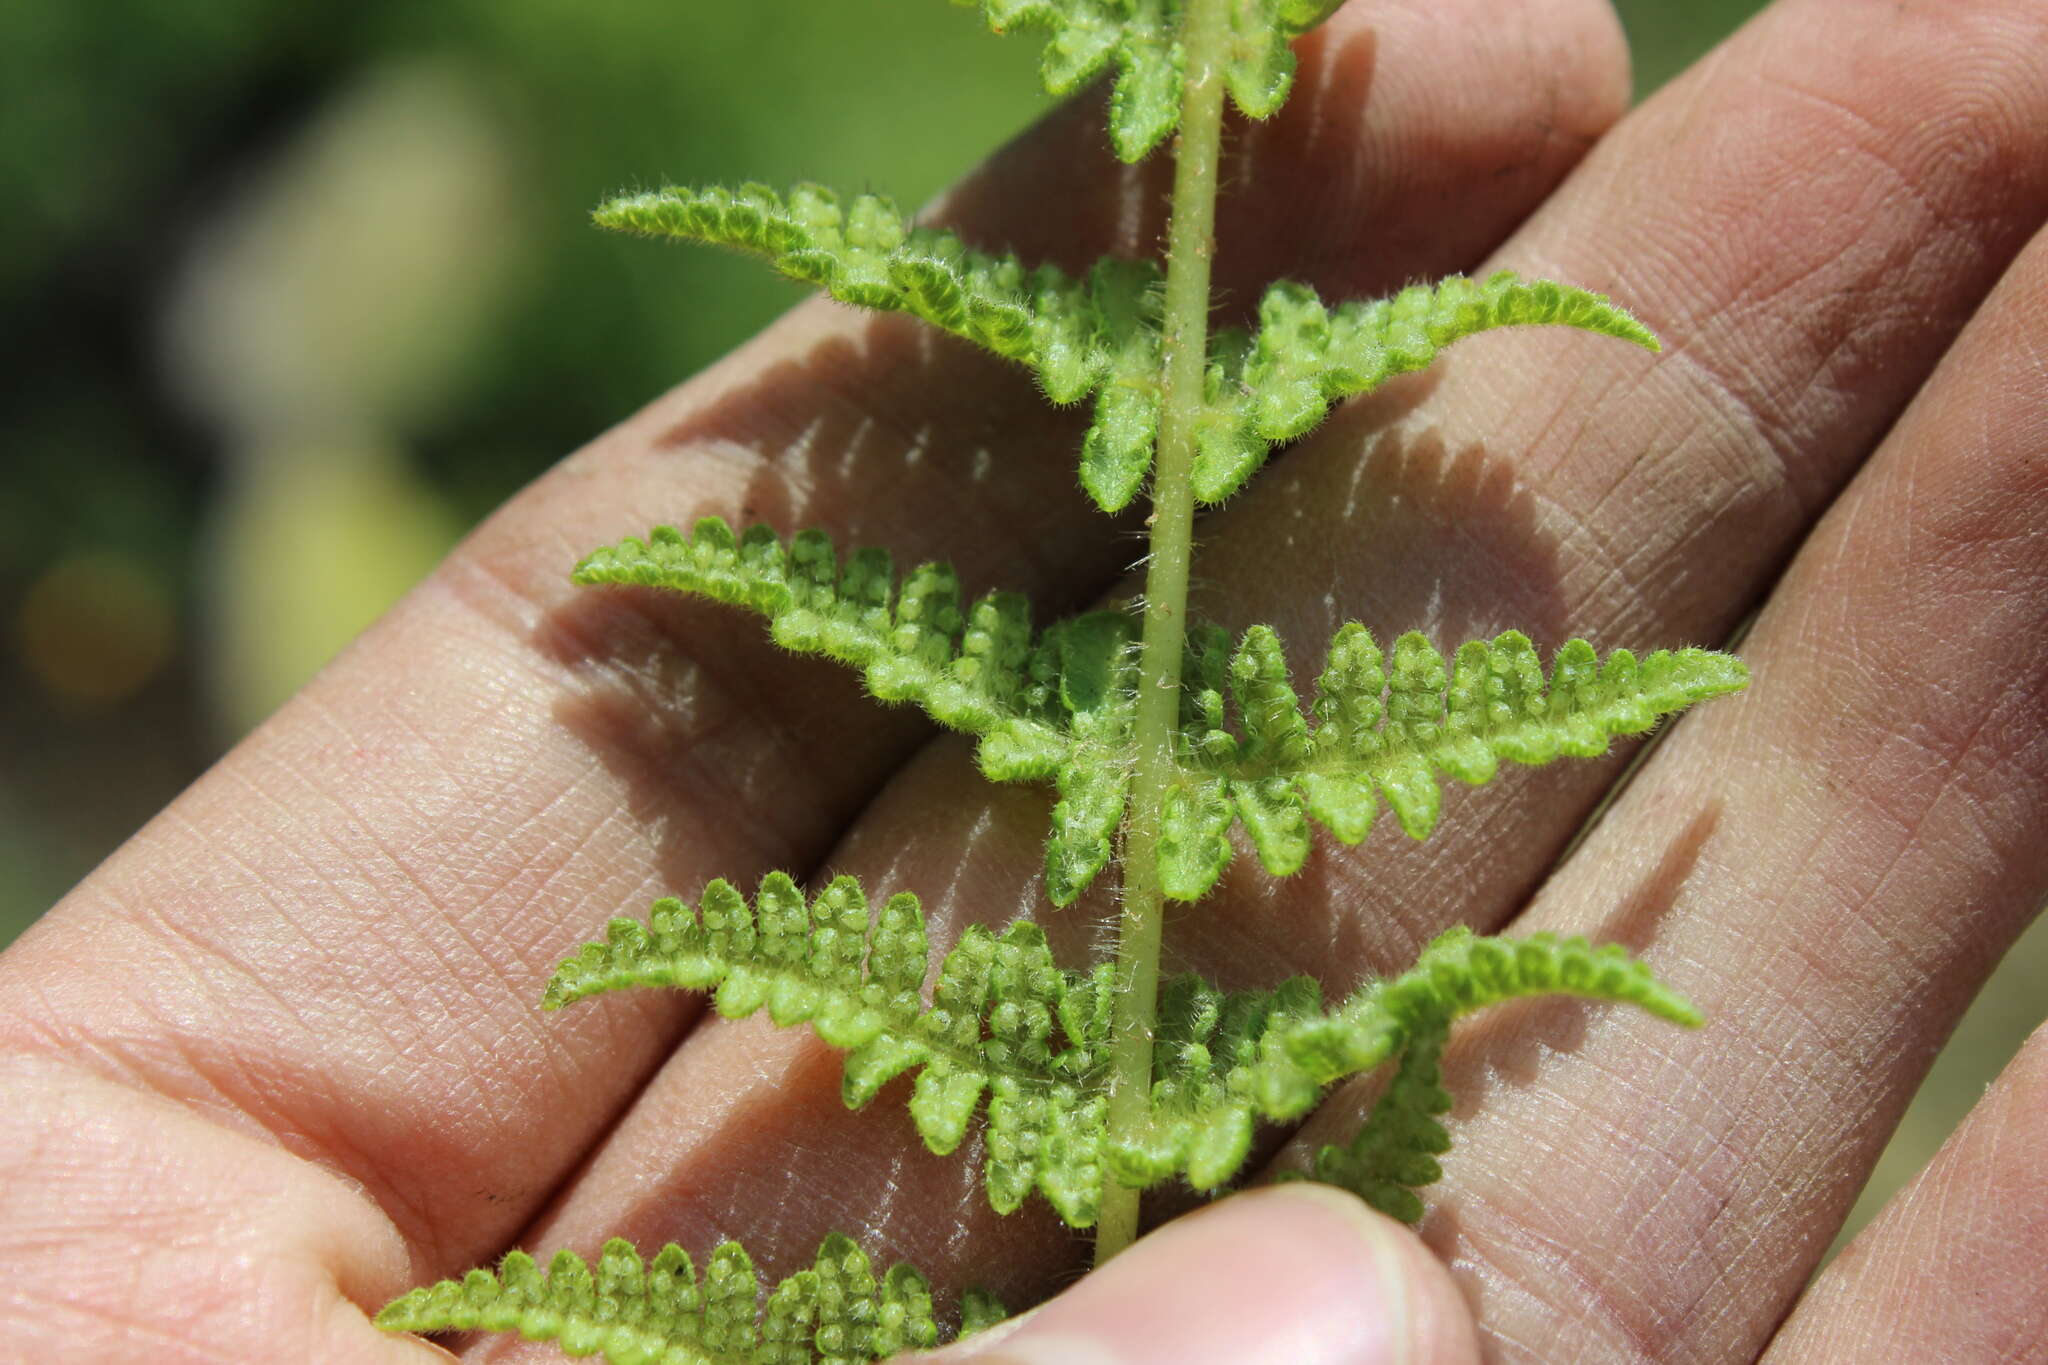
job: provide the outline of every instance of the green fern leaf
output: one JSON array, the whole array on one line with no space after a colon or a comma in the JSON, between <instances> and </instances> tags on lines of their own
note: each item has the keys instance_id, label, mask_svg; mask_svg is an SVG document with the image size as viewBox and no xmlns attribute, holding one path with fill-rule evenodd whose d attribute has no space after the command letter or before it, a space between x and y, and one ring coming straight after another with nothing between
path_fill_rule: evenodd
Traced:
<instances>
[{"instance_id":1,"label":"green fern leaf","mask_svg":"<svg viewBox=\"0 0 2048 1365\"><path fill-rule=\"evenodd\" d=\"M1461 276L1411 287L1388 299L1346 303L1332 310L1306 285L1282 282L1270 287L1262 302L1257 334L1221 328L1212 339L1202 408L1197 417L1192 489L1200 502L1219 503L1241 489L1277 445L1311 430L1338 400L1371 392L1395 376L1428 367L1445 347L1476 333L1510 326L1558 325L1615 337L1656 352L1658 340L1633 316L1603 296L1569 286L1500 272L1479 283ZM1097 388L1096 413L1082 446L1082 485L1106 512L1120 511L1141 489L1154 461L1161 402L1157 275L1153 267L1106 261L1091 277L1081 331L1090 337L1090 366L1074 370ZM1040 362L1041 379L1055 398L1083 396L1078 387L1058 391Z\"/></svg>"},{"instance_id":2,"label":"green fern leaf","mask_svg":"<svg viewBox=\"0 0 2048 1365\"><path fill-rule=\"evenodd\" d=\"M1160 349L1157 265L1105 257L1079 282L1050 265L1028 271L1013 257L974 252L952 234L913 226L884 198L863 194L843 211L836 196L821 187L801 184L785 198L762 185L739 188L672 188L614 198L595 211L598 225L646 236L673 238L735 248L764 256L784 274L822 288L841 302L877 310L905 312L1033 369L1050 400L1067 405L1097 395L1095 418L1085 439L1079 468L1082 484L1105 510L1116 511L1132 501L1150 468L1158 425Z\"/></svg>"},{"instance_id":3,"label":"green fern leaf","mask_svg":"<svg viewBox=\"0 0 2048 1365\"><path fill-rule=\"evenodd\" d=\"M1038 926L1021 921L997 936L974 926L945 958L929 1008L918 994L928 958L923 917L916 896L896 895L872 918L857 881L838 877L808 905L786 874L764 878L753 906L723 880L709 883L696 910L673 898L655 903L647 923L614 919L604 942L589 944L559 967L546 989L542 1007L553 1010L590 996L635 985L712 991L720 1013L740 1018L764 1007L779 1026L809 1023L826 1043L846 1051L842 1091L847 1106L858 1109L900 1074L918 1069L909 1104L915 1127L932 1151L946 1153L958 1146L985 1095L988 1099L986 1180L992 1204L1006 1213L1037 1188L1073 1226L1091 1226L1101 1191L1100 1147L1107 1123L1103 1049L1109 1026L1109 967L1087 975L1060 971Z\"/></svg>"},{"instance_id":4,"label":"green fern leaf","mask_svg":"<svg viewBox=\"0 0 2048 1365\"><path fill-rule=\"evenodd\" d=\"M1585 641L1571 640L1559 651L1547 682L1529 639L1517 632L1460 646L1451 665L1418 633L1403 635L1387 661L1365 627L1352 622L1334 636L1308 727L1288 679L1278 639L1264 626L1247 632L1229 668L1241 737L1210 723L1182 736L1183 767L1168 811L1169 826L1181 808L1204 811L1202 855L1185 856L1186 837L1170 826L1171 869L1163 872L1168 896L1189 900L1206 893L1229 860L1220 827L1225 809L1242 822L1267 872L1280 877L1298 871L1307 853L1309 818L1351 844L1368 834L1382 799L1411 838L1430 835L1442 809L1439 772L1476 785L1491 780L1503 759L1538 765L1562 756L1594 757L1606 751L1613 736L1638 734L1697 701L1741 689L1748 674L1738 658L1702 650L1658 651L1639 661L1625 649L1612 652L1603 664Z\"/></svg>"},{"instance_id":5,"label":"green fern leaf","mask_svg":"<svg viewBox=\"0 0 2048 1365\"><path fill-rule=\"evenodd\" d=\"M671 527L655 527L646 540L630 539L587 555L572 576L579 585L616 584L655 587L750 608L767 616L772 636L787 649L832 657L861 670L872 692L884 700L916 703L942 725L982 737L981 764L993 781L1053 778L1071 746L1063 668L1081 666L1073 640L1100 629L1097 617L1077 617L1033 638L1027 602L1016 594L994 593L963 609L956 577L943 563L919 566L898 587L888 555L872 548L856 551L842 565L828 536L806 531L786 545L771 529L756 525L738 537L721 518L700 519L687 537Z\"/></svg>"},{"instance_id":6,"label":"green fern leaf","mask_svg":"<svg viewBox=\"0 0 2048 1365\"><path fill-rule=\"evenodd\" d=\"M923 564L897 585L886 554L864 548L841 560L823 532L806 531L786 545L770 530L757 525L738 537L722 519L706 518L686 537L670 526L592 553L575 570L575 582L656 587L751 608L767 616L774 640L793 651L826 655L862 670L871 692L885 700L917 704L939 723L979 737L978 758L983 773L995 781L1053 780L1059 793L1045 858L1049 891L1056 904L1071 904L1107 863L1125 806L1132 702L1132 621L1120 612L1094 612L1058 622L1033 636L1027 602L1015 594L993 593L963 611L956 576L946 564Z\"/></svg>"},{"instance_id":7,"label":"green fern leaf","mask_svg":"<svg viewBox=\"0 0 2048 1365\"><path fill-rule=\"evenodd\" d=\"M863 1106L894 1078L916 1070L908 1106L915 1130L934 1152L955 1151L985 1103L984 1184L992 1206L1007 1213L1036 1191L1073 1227L1094 1224L1106 1178L1141 1189L1179 1175L1199 1190L1213 1190L1233 1179L1244 1164L1257 1123L1297 1121L1315 1106L1330 1084L1403 1054L1419 1068L1457 1015L1516 996L1555 991L1633 1003L1678 1023L1697 1023L1697 1012L1618 949L1590 950L1583 941L1475 939L1462 930L1439 938L1413 970L1324 1011L1315 982L1300 977L1273 991L1224 996L1194 977L1175 979L1163 991L1150 1113L1132 1132L1109 1130L1107 1054L1115 971L1108 963L1084 974L1058 968L1037 925L1019 921L998 936L977 925L945 956L928 1007L920 994L928 947L918 899L899 893L874 916L854 879L840 877L808 903L787 875L766 877L752 906L724 881L708 884L695 911L674 898L656 903L646 924L622 918L557 969L543 1000L549 1010L630 985L712 991L719 1012L737 1018L764 1008L780 1026L808 1023L826 1043L846 1051L841 1095L850 1108ZM1332 1161L1353 1187L1426 1170L1410 1158L1424 1124L1405 1119L1364 1155Z\"/></svg>"},{"instance_id":8,"label":"green fern leaf","mask_svg":"<svg viewBox=\"0 0 2048 1365\"><path fill-rule=\"evenodd\" d=\"M852 305L911 314L1033 370L1051 400L1065 405L1095 395L1095 411L1080 454L1079 481L1100 507L1112 513L1128 506L1143 486L1153 464L1161 410L1160 272L1156 264L1104 258L1079 282L1050 265L1027 271L1015 256L974 252L951 233L913 226L884 198L863 194L843 209L837 197L816 185L797 186L786 198L761 185L738 188L671 188L616 198L596 210L598 224L639 234L723 245L764 255L783 272ZM1224 329L1214 338L1197 427L1193 488L1202 502L1220 502L1243 486L1277 444L1305 434L1340 399L1368 392L1395 375L1423 368L1445 347L1476 332L1515 325L1556 324L1613 336L1656 350L1657 340L1633 317L1598 294L1502 272L1479 284L1458 275L1384 299L1328 309L1308 286L1282 282L1267 290L1256 336Z\"/></svg>"},{"instance_id":9,"label":"green fern leaf","mask_svg":"<svg viewBox=\"0 0 2048 1365\"><path fill-rule=\"evenodd\" d=\"M1439 936L1409 973L1364 988L1331 1012L1322 1011L1314 981L1298 977L1272 992L1223 995L1194 977L1177 978L1162 990L1151 1113L1140 1131L1115 1135L1106 1150L1112 1174L1122 1183L1142 1187L1180 1173L1198 1190L1214 1190L1234 1177L1247 1157L1257 1122L1291 1122L1309 1113L1332 1084L1401 1056L1400 1068L1363 1132L1347 1149L1326 1148L1318 1161L1319 1178L1351 1189L1385 1212L1412 1221L1421 1214L1413 1189L1440 1178L1435 1159L1450 1143L1436 1117L1450 1108L1436 1066L1453 1020L1482 1007L1526 995L1565 994L1633 1005L1687 1028L1701 1023L1698 1011L1615 945L1595 949L1582 940L1539 935L1524 939L1478 938L1462 927Z\"/></svg>"},{"instance_id":10,"label":"green fern leaf","mask_svg":"<svg viewBox=\"0 0 2048 1365\"><path fill-rule=\"evenodd\" d=\"M1365 628L1352 623L1335 634L1308 724L1287 674L1280 640L1265 626L1248 631L1233 656L1214 627L1190 633L1177 770L1164 806L1160 850L1161 883L1169 897L1192 901L1209 891L1233 857L1229 828L1241 822L1265 869L1279 877L1297 872L1307 856L1311 819L1354 844L1369 833L1382 800L1411 837L1427 837L1441 813L1440 773L1474 785L1492 779L1502 758L1529 765L1605 753L1612 736L1636 734L1695 702L1742 688L1747 674L1739 659L1702 650L1659 651L1642 659L1618 649L1602 663L1584 641L1567 642L1546 679L1529 639L1515 632L1461 646L1450 664L1419 634L1402 636L1388 661ZM942 725L979 736L978 763L992 781L1052 780L1058 792L1046 854L1047 894L1056 906L1072 904L1107 864L1127 805L1134 625L1122 612L1092 612L1033 632L1027 603L1015 594L993 593L966 609L951 567L927 563L898 583L886 554L865 548L841 560L825 534L808 530L787 544L761 525L737 537L723 519L705 518L686 537L668 526L592 553L574 572L577 583L652 586L748 607L767 616L772 636L788 649L832 657L860 669L878 698L917 704ZM1235 704L1237 732L1225 721L1225 692Z\"/></svg>"},{"instance_id":11,"label":"green fern leaf","mask_svg":"<svg viewBox=\"0 0 2048 1365\"><path fill-rule=\"evenodd\" d=\"M1443 1173L1437 1158L1451 1148L1451 1139L1437 1118L1452 1108L1452 1098L1441 1085L1440 1058L1448 1037L1448 1028L1411 1036L1393 1078L1358 1135L1346 1146L1325 1145L1318 1151L1314 1168L1316 1181L1350 1190L1372 1207L1405 1223L1418 1223L1426 1210L1415 1190L1437 1182Z\"/></svg>"},{"instance_id":12,"label":"green fern leaf","mask_svg":"<svg viewBox=\"0 0 2048 1365\"><path fill-rule=\"evenodd\" d=\"M1320 1099L1325 1085L1285 1055L1283 1042L1289 1030L1323 1018L1319 986L1310 978L1298 976L1273 991L1226 995L1192 975L1174 978L1163 986L1154 1049L1154 1082L1147 1121L1134 1132L1117 1134L1108 1151L1111 1172L1122 1184L1143 1188L1180 1174L1197 1190L1212 1191L1234 1178L1247 1158L1258 1121L1300 1119ZM1362 1070L1377 1064L1363 1038L1353 1049ZM1397 1040L1390 1032L1382 1057L1390 1055Z\"/></svg>"},{"instance_id":13,"label":"green fern leaf","mask_svg":"<svg viewBox=\"0 0 2048 1365\"><path fill-rule=\"evenodd\" d=\"M1561 993L1632 1004L1685 1027L1700 1023L1697 1011L1618 947L1592 948L1579 938L1481 939L1460 928L1438 938L1409 973L1368 986L1326 1013L1313 980L1298 977L1274 991L1223 995L1195 977L1176 978L1162 989L1151 1111L1142 1129L1113 1136L1105 1151L1111 1172L1122 1184L1143 1187L1180 1173L1198 1190L1212 1190L1234 1178L1249 1152L1257 1122L1291 1122L1307 1115L1334 1083L1401 1056L1401 1069L1359 1142L1325 1162L1329 1178L1399 1217L1420 1213L1410 1189L1438 1178L1434 1159L1449 1143L1434 1116L1449 1108L1437 1081L1436 1062L1453 1019L1487 1005L1526 995Z\"/></svg>"},{"instance_id":14,"label":"green fern leaf","mask_svg":"<svg viewBox=\"0 0 2048 1365\"><path fill-rule=\"evenodd\" d=\"M981 6L991 30L1038 29L1048 33L1040 77L1049 94L1069 95L1111 64L1117 68L1109 122L1112 143L1120 159L1134 163L1150 152L1178 123L1186 54L1179 40L1179 0L983 0ZM956 4L971 5L976 0L954 0Z\"/></svg>"},{"instance_id":15,"label":"green fern leaf","mask_svg":"<svg viewBox=\"0 0 2048 1365\"><path fill-rule=\"evenodd\" d=\"M1164 802L1159 847L1161 886L1170 898L1193 901L1210 891L1234 855L1228 830L1241 822L1262 865L1273 876L1293 875L1307 859L1312 819L1349 844L1364 839L1383 800L1407 835L1420 840L1434 831L1442 807L1439 773L1476 785L1493 779L1503 758L1527 765L1605 754L1613 737L1638 734L1695 702L1741 689L1748 675L1740 659L1700 649L1655 652L1643 659L1617 649L1602 663L1585 641L1571 640L1558 653L1547 681L1529 639L1515 631L1460 646L1450 667L1422 635L1405 634L1387 660L1364 627L1353 623L1336 633L1307 723L1288 677L1280 641L1266 626L1248 631L1228 666L1228 690L1237 714L1238 733L1226 727L1213 633L1191 638L1177 770ZM1083 839L1056 823L1055 847L1064 852L1047 881L1055 904L1071 904L1106 857L1108 835L1121 820L1126 789L1118 744L1128 732L1127 712L1097 717L1092 742L1070 744L1056 770L1062 793L1087 793L1089 819Z\"/></svg>"},{"instance_id":16,"label":"green fern leaf","mask_svg":"<svg viewBox=\"0 0 2048 1365\"><path fill-rule=\"evenodd\" d=\"M1087 388L1074 393L1075 398L1096 392L1095 416L1083 440L1079 471L1082 487L1104 512L1117 512L1130 503L1142 487L1153 463L1161 411L1160 272L1151 264L1104 259L1091 274L1087 323L1091 362L1086 375ZM1057 400L1061 396L1048 379L1045 388Z\"/></svg>"},{"instance_id":17,"label":"green fern leaf","mask_svg":"<svg viewBox=\"0 0 2048 1365\"><path fill-rule=\"evenodd\" d=\"M730 247L764 256L778 269L851 305L912 314L1010 359L1032 362L1041 350L1058 359L1064 338L1080 326L1086 299L1082 287L1051 266L1028 273L1012 255L994 256L970 250L954 234L913 226L887 198L861 194L845 206L829 189L799 184L785 197L762 185L739 187L671 188L616 197L594 211L598 225L643 236L680 239Z\"/></svg>"},{"instance_id":18,"label":"green fern leaf","mask_svg":"<svg viewBox=\"0 0 2048 1365\"><path fill-rule=\"evenodd\" d=\"M1048 33L1040 75L1049 94L1068 95L1111 64L1119 70L1111 101L1110 130L1116 153L1128 163L1142 159L1178 126L1186 54L1179 40L1181 0L953 0L964 6L980 5L992 30L1039 29ZM1251 117L1269 117L1285 101L1296 65L1287 40L1325 20L1342 0L1249 0L1234 7L1225 70L1228 87L1235 102Z\"/></svg>"},{"instance_id":19,"label":"green fern leaf","mask_svg":"<svg viewBox=\"0 0 2048 1365\"><path fill-rule=\"evenodd\" d=\"M833 1233L820 1247L814 1265L781 1281L762 1305L753 1263L738 1243L726 1242L713 1251L701 1280L684 1250L671 1243L647 1266L630 1243L620 1238L606 1243L595 1270L567 1249L557 1253L544 1275L527 1252L506 1255L496 1274L481 1269L410 1292L383 1308L375 1321L386 1331L423 1333L462 1330L511 1332L533 1341L556 1341L571 1356L599 1355L616 1365L687 1361L694 1365L852 1365L940 1344L928 1284L913 1268L899 1263L878 1280L866 1255L849 1238ZM962 1335L1002 1319L1002 1306L984 1292L971 1291L962 1304Z\"/></svg>"},{"instance_id":20,"label":"green fern leaf","mask_svg":"<svg viewBox=\"0 0 2048 1365\"><path fill-rule=\"evenodd\" d=\"M1308 286L1285 282L1273 285L1263 298L1257 335L1233 345L1221 338L1213 353L1193 479L1198 499L1217 502L1237 491L1261 465L1274 444L1298 437L1319 423L1334 401L1372 391L1394 376L1426 368L1444 347L1475 333L1509 326L1551 324L1617 337L1655 352L1659 342L1637 319L1601 295L1548 281L1523 279L1504 270L1479 283L1459 275L1407 289L1386 300L1346 303L1331 311Z\"/></svg>"},{"instance_id":21,"label":"green fern leaf","mask_svg":"<svg viewBox=\"0 0 2048 1365\"><path fill-rule=\"evenodd\" d=\"M1425 1210L1414 1191L1442 1177L1437 1158L1451 1147L1449 1135L1437 1120L1453 1103L1441 1084L1439 1062L1454 1019L1486 1006L1516 997L1557 994L1632 1004L1683 1027L1698 1027L1704 1019L1690 1003L1658 982L1646 967L1615 944L1592 948L1582 939L1537 935L1518 940L1480 937L1460 927L1434 940L1411 971L1382 987L1362 994L1347 1011L1382 1015L1396 1022L1403 1046L1399 1069L1358 1135L1347 1145L1321 1147L1315 1161L1315 1179L1351 1190L1380 1211L1407 1222L1418 1222ZM1293 1055L1304 1062L1323 1054L1314 1074L1348 1065L1351 1021L1318 1037L1313 1025L1292 1039Z\"/></svg>"}]
</instances>

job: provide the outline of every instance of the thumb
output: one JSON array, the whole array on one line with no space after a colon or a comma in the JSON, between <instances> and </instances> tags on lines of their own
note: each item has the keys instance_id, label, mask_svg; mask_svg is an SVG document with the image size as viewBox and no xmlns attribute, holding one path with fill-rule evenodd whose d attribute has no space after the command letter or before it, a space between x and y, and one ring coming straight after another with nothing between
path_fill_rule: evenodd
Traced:
<instances>
[{"instance_id":1,"label":"thumb","mask_svg":"<svg viewBox=\"0 0 2048 1365\"><path fill-rule=\"evenodd\" d=\"M1144 1365L1164 1361L1197 1365L1476 1365L1480 1359L1471 1315L1445 1269L1409 1231L1343 1192L1310 1184L1290 1184L1230 1198L1161 1228L1052 1301L1023 1316L919 1361L926 1365Z\"/></svg>"}]
</instances>

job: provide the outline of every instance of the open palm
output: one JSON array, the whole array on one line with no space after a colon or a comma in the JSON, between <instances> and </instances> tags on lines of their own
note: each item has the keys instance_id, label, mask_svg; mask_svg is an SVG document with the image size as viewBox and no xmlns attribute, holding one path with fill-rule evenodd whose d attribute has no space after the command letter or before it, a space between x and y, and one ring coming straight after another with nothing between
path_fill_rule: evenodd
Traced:
<instances>
[{"instance_id":1,"label":"open palm","mask_svg":"<svg viewBox=\"0 0 2048 1365\"><path fill-rule=\"evenodd\" d=\"M1230 626L1265 619L1306 649L1350 617L1451 642L1504 629L1642 647L1724 641L1752 612L1750 693L1685 719L1570 856L1623 760L1547 768L1448 796L1442 831L1418 845L1386 827L1279 883L1241 859L1214 896L1175 912L1168 955L1234 988L1310 971L1334 991L1404 966L1443 928L1554 929L1627 943L1709 1014L1700 1032L1571 1004L1509 1008L1466 1030L1446 1061L1458 1144L1420 1234L1451 1272L1413 1266L1432 1348L1505 1360L2041 1359L2048 1289L2048 1045L2037 1037L1929 1170L1813 1288L1800 1292L1936 1047L2048 888L2048 236L2048 12L2029 0L1787 0L1626 118L1625 49L1602 0L1355 2L1303 43L1298 95L1277 120L1233 136L1217 279L1230 300L1283 273L1343 299L1454 270L1505 266L1615 294L1664 338L1662 358L1581 336L1492 334L1337 414L1199 529L1197 609ZM844 671L776 652L752 621L707 604L566 583L580 553L656 522L717 514L953 562L966 585L1027 590L1044 616L1116 594L1136 542L1073 486L1078 416L1046 410L1025 375L912 325L815 302L572 458L490 520L405 602L0 958L5 1337L26 1359L111 1361L416 1359L425 1348L372 1330L362 1308L520 1246L744 1242L769 1271L802 1265L827 1229L1019 1304L1045 1298L1083 1263L1086 1248L1040 1205L997 1219L966 1162L925 1153L898 1105L841 1110L837 1058L806 1033L716 1020L695 997L643 992L543 1016L538 990L562 955L657 896L781 870L921 894L937 940L1037 912L1070 963L1088 953L1110 893L1042 914L1037 884L1048 793L983 784L965 743L870 702ZM973 240L1066 264L1156 248L1160 182L1111 161L1092 110L1061 111L950 195L935 213ZM1301 1286L1284 1219L1331 1220L1327 1203L1267 1196L1190 1221L1168 1253L1187 1304L1122 1303L1161 1360L1224 1306L1248 1341L1278 1341ZM1347 1087L1270 1159L1281 1170L1356 1129L1372 1092ZM475 1359L547 1359L545 1347L473 1344Z\"/></svg>"}]
</instances>

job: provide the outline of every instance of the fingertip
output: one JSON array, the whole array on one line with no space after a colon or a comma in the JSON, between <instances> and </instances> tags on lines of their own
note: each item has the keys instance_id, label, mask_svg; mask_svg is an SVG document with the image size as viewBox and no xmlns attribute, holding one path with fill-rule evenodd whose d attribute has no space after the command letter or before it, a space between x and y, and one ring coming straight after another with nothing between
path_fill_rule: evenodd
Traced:
<instances>
[{"instance_id":1,"label":"fingertip","mask_svg":"<svg viewBox=\"0 0 2048 1365\"><path fill-rule=\"evenodd\" d=\"M1236 1196L1161 1228L1045 1306L931 1359L933 1365L1134 1365L1163 1360L1200 1365L1477 1365L1477 1339L1469 1313L1447 1271L1409 1231L1334 1188L1300 1183Z\"/></svg>"}]
</instances>

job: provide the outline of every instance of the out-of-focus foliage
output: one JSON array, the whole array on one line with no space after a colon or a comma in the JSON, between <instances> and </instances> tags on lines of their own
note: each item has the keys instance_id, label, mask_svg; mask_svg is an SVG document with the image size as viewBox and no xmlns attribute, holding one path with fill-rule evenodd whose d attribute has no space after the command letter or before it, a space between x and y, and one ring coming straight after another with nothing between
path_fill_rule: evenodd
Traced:
<instances>
[{"instance_id":1,"label":"out-of-focus foliage","mask_svg":"<svg viewBox=\"0 0 2048 1365\"><path fill-rule=\"evenodd\" d=\"M1678 74L1699 55L1764 7L1761 0L1614 0L1630 42L1635 64L1635 90L1640 99Z\"/></svg>"},{"instance_id":2,"label":"out-of-focus foliage","mask_svg":"<svg viewBox=\"0 0 2048 1365\"><path fill-rule=\"evenodd\" d=\"M428 566L458 531L557 458L753 331L803 291L702 260L654 259L588 228L588 207L624 187L762 168L883 184L912 203L932 193L1042 108L1027 51L987 39L974 17L937 1L836 0L798 18L782 7L692 6L661 0L410 3L376 0L341 8L258 0L108 0L102 5L0 5L0 305L9 397L0 414L0 944L5 942ZM950 78L937 90L859 80L906 45ZM499 207L466 223L445 210L452 175ZM301 596L281 603L271 589L294 577Z\"/></svg>"}]
</instances>

